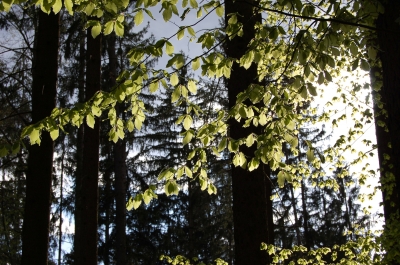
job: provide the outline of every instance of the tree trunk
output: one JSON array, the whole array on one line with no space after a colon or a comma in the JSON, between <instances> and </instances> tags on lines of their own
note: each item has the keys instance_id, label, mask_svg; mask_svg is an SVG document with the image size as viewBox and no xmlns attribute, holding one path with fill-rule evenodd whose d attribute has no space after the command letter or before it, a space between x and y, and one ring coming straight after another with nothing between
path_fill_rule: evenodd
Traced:
<instances>
[{"instance_id":1,"label":"tree trunk","mask_svg":"<svg viewBox=\"0 0 400 265\"><path fill-rule=\"evenodd\" d=\"M76 155L75 187L75 201L74 220L76 224L80 224L81 220L82 205L81 200L82 183L83 161L83 146L84 126L80 126L77 132ZM86 38L83 29L79 35L80 39L79 57L78 96L78 102L84 102L85 96L85 42ZM74 246L74 257L75 265L77 260L77 256L76 251L80 249L80 226L75 224Z\"/></svg>"},{"instance_id":2,"label":"tree trunk","mask_svg":"<svg viewBox=\"0 0 400 265\"><path fill-rule=\"evenodd\" d=\"M126 265L127 261L126 254L127 254L126 243L126 187L127 179L126 156L126 140L119 140L114 146L114 162L115 184L116 215L115 227L116 231L116 265ZM110 34L108 41L109 70L109 79L110 87L114 87L117 74L117 66L116 43L116 39L115 32ZM118 105L116 106L117 116L121 116L121 111Z\"/></svg>"},{"instance_id":3,"label":"tree trunk","mask_svg":"<svg viewBox=\"0 0 400 265\"><path fill-rule=\"evenodd\" d=\"M80 232L79 245L79 249L77 249L77 265L97 265L97 244L98 238L97 234L98 222L98 182L99 160L99 141L100 119L96 117L94 128L87 127L87 123L84 123L84 133L83 164L81 196L81 208L79 228ZM87 101L101 89L101 34L94 39L91 35L91 30L87 29L87 36L86 69L86 81L85 100Z\"/></svg>"},{"instance_id":4,"label":"tree trunk","mask_svg":"<svg viewBox=\"0 0 400 265\"><path fill-rule=\"evenodd\" d=\"M266 251L260 251L261 243L273 244L272 202L270 198L271 193L270 170L268 166L260 164L259 168L251 172L245 170L240 167L232 167L233 211L235 250L235 265L260 264L267 264L269 259ZM243 36L234 38L227 41L226 48L226 52L229 57L237 59L244 55L249 43L255 35L255 31L254 27L257 22L261 22L261 15L253 12L252 4L258 4L253 0L248 1L225 1L226 22L229 19L228 14L233 13L237 13L238 22L243 23ZM247 70L234 63L232 69L232 73L231 78L226 81L227 83L229 106L231 109L236 103L236 98L238 94L246 89L251 84L257 82L257 69L254 64ZM261 134L261 128L250 126L246 128L243 127L244 122L238 122L234 119L230 119L229 123L230 137L236 139L246 137L251 133ZM249 148L243 147L241 150L246 157L253 157L257 147L253 146Z\"/></svg>"},{"instance_id":5,"label":"tree trunk","mask_svg":"<svg viewBox=\"0 0 400 265\"><path fill-rule=\"evenodd\" d=\"M29 147L28 168L26 176L26 197L22 237L22 257L21 264L47 264L48 260L48 252L49 220L51 200L51 187L53 168L53 153L54 145L49 133L43 132L41 138L41 145L34 145ZM36 38L36 44L33 63L32 104L32 123L35 123L50 115L55 106L58 68L59 28L59 23L60 15L52 13L48 15L39 10L39 23L35 38Z\"/></svg>"},{"instance_id":6,"label":"tree trunk","mask_svg":"<svg viewBox=\"0 0 400 265\"><path fill-rule=\"evenodd\" d=\"M381 167L384 171L381 177L385 222L385 234L389 244L385 244L388 262L395 264L400 264L399 253L399 248L397 241L400 235L399 231L400 207L400 114L400 62L400 33L400 25L397 20L400 16L400 1L381 1L385 9L384 13L379 15L376 24L378 29L377 40L380 50L379 54L382 64L382 77L383 85L380 92L384 105L383 107L387 112L386 124L388 129L388 133L384 132L381 128L377 128L378 151L380 160L382 162L382 156L386 153L391 156L387 162L390 172L384 169L388 166L383 163ZM392 147L389 150L387 145L388 141ZM389 135L389 141L383 139Z\"/></svg>"}]
</instances>

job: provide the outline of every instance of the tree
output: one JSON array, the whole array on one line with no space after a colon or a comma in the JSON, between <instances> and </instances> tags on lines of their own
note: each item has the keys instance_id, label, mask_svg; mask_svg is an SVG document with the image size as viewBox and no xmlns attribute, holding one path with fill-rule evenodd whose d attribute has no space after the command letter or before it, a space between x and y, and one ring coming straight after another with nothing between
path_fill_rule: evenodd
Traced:
<instances>
[{"instance_id":1,"label":"tree","mask_svg":"<svg viewBox=\"0 0 400 265\"><path fill-rule=\"evenodd\" d=\"M194 149L192 173L213 191L213 186L207 175L207 155L210 149L220 153L227 146L235 166L241 166L256 175L265 177L258 185L254 185L256 198L264 198L259 207L263 213L259 222L264 229L268 219L264 216L270 188L261 168L276 170L279 185L292 181L293 175L303 171L302 167L284 164L283 143L288 143L295 153L297 133L296 125L305 121L296 113L297 107L318 94L316 84L330 83L340 74L340 69L368 69L367 55L358 51L366 46L365 30L374 30L373 22L380 9L372 5L360 7L360 2L337 3L332 1L305 2L304 1L272 1L226 2L227 28L194 32L195 23L189 26L180 24L175 35L181 40L186 32L198 40L204 50L204 54L197 56L190 62L194 70L201 68L203 75L225 77L229 88L229 100L232 107L228 113L220 111L215 120L201 126L196 130L186 125L186 134L201 142L201 146ZM144 87L149 86L155 91L168 80L175 84L174 97L179 104L187 97L176 81L176 72L186 64L181 54L173 54L173 47L169 39L162 39L153 45L133 48L128 55L132 65L131 70L121 74L116 89L108 93L100 92L80 107L59 110L51 118L59 128L69 123L78 126L81 124L69 116L87 117L90 113L115 112L115 104L126 100L135 107L132 118L122 124L120 131L140 128L144 120L144 112L139 97ZM338 165L343 158L340 153L351 149L349 142L363 125L357 122L357 127L349 132L348 139L338 140L334 147L320 155L313 146L309 146L310 165L316 168L327 158ZM115 17L105 22L103 27L99 21L89 22L92 34L97 35L102 31L109 35L114 29L117 35L122 35L124 14L117 14L118 8L123 9L128 4L118 1L104 7L114 11ZM198 17L211 10L222 16L225 8L219 1L199 4L195 1L183 1L184 12L182 18L195 9ZM88 15L102 15L102 5L95 2L79 2L65 1L66 8L71 14L74 6ZM159 180L165 180L165 189L176 190L176 178L180 178L182 167L162 171ZM139 24L143 21L144 14L151 16L150 6L158 5L158 1L137 1L134 20ZM163 54L164 50L171 57L165 69L149 69L143 63L152 56L158 57ZM175 1L163 1L161 10L164 20L168 21L175 15L179 15ZM55 131L43 122L41 130L31 127L21 135L33 138L43 130ZM238 203L254 197L238 196L234 187L234 212L244 209ZM148 190L139 193L130 203L136 203L142 199L146 201L155 196ZM193 103L184 118L187 124L192 122L197 109ZM226 46L228 58L214 49L224 42ZM244 262L240 256L248 252L245 248L237 248L237 262ZM113 139L124 138L124 133L117 133L113 126ZM246 172L238 167L233 169L234 180L238 174ZM217 147L208 140L221 137L221 142ZM267 254L263 253L254 259L266 261ZM262 241L258 239L251 245L252 251L259 251L254 247ZM229 40L217 42L221 34L227 36ZM240 231L240 218L235 218L236 228ZM229 46L236 41L241 50ZM8 3L2 2L2 9L9 9ZM271 82L263 83L265 76L271 77ZM236 79L243 70L244 80ZM51 4L41 6L45 9L51 9ZM115 121L114 116L110 115L111 126ZM260 180L256 178L242 183L251 185L251 180ZM226 136L228 123L230 127L229 137ZM267 229L261 234L265 235L272 229ZM60 2L56 2L54 7L60 7ZM263 241L273 238L264 236ZM240 85L240 89L234 90L236 85ZM252 221L247 215L245 221ZM319 173L312 173L317 178ZM184 140L185 144L192 142Z\"/></svg>"},{"instance_id":2,"label":"tree","mask_svg":"<svg viewBox=\"0 0 400 265\"><path fill-rule=\"evenodd\" d=\"M273 244L273 234L272 203L270 199L272 191L270 176L270 169L266 166L261 166L251 172L239 167L246 163L245 159L240 162L240 166L232 166L233 211L235 248L235 264L241 265L248 264L265 264L269 262L266 251L260 251L261 243ZM254 9L253 5L257 5L258 1L243 2L235 1L227 1L225 4L225 21L228 21L229 26L230 15L236 14L239 23L243 24L243 36L228 36L229 39L226 44L226 55L235 59L240 59L244 54L256 34L255 27L258 23L261 23L261 15ZM232 66L232 76L226 81L228 92L229 106L232 110L236 106L239 93L246 89L258 79L257 67L254 64L247 69L234 62ZM243 121L239 124L233 116L229 122L229 135L232 141L238 140L246 137L251 134L260 134L260 127L254 127L251 125L245 129ZM233 150L242 156L249 157L253 157L256 150L255 146L252 147L248 146L241 149L241 155L238 150ZM233 153L231 158L234 159Z\"/></svg>"},{"instance_id":3,"label":"tree","mask_svg":"<svg viewBox=\"0 0 400 265\"><path fill-rule=\"evenodd\" d=\"M375 89L379 91L380 99L378 104L383 104L382 110L384 110L383 121L388 133L377 120L377 136L379 160L381 169L381 175L380 180L382 187L384 215L385 217L385 227L384 242L387 252L387 262L394 264L399 264L399 249L397 244L393 244L398 237L398 226L400 215L400 150L400 141L398 136L400 132L398 113L400 112L399 105L400 95L398 90L400 67L399 61L400 57L400 53L397 48L400 43L400 39L397 33L393 34L388 32L400 32L400 26L398 20L400 13L400 4L395 1L377 1L383 5L385 12L380 14L376 21L377 33L377 37L376 41L379 51L378 56L381 62L382 72L376 71L372 71L372 77L376 83ZM382 117L377 119L382 121Z\"/></svg>"},{"instance_id":4,"label":"tree","mask_svg":"<svg viewBox=\"0 0 400 265\"><path fill-rule=\"evenodd\" d=\"M37 137L35 141L38 145L33 145L29 148L28 165L28 169L26 179L26 195L24 213L24 219L22 235L22 253L21 264L31 264L36 263L43 264L47 264L48 256L49 218L50 212L51 188L53 169L53 140L49 133L44 133L41 138ZM55 101L57 84L58 62L59 36L59 14L49 14L39 11L39 17L33 64L32 101L32 123L36 127L36 123L50 115L55 105Z\"/></svg>"},{"instance_id":5,"label":"tree","mask_svg":"<svg viewBox=\"0 0 400 265\"><path fill-rule=\"evenodd\" d=\"M95 122L93 114L86 115L86 123L84 124L83 149L83 160L82 181L79 194L80 194L80 223L75 224L79 227L80 232L79 243L79 248L75 250L77 259L77 264L97 264L97 247L98 237L97 233L98 219L98 185L99 163L99 139L100 121ZM87 30L86 72L86 76L85 99L88 100L101 90L101 36L94 38L89 30Z\"/></svg>"}]
</instances>

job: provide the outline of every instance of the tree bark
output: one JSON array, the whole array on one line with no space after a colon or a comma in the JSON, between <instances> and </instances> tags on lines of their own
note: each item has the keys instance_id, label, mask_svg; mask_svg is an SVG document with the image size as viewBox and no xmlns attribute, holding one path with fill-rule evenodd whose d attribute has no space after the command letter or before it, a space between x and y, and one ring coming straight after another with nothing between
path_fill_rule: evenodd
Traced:
<instances>
[{"instance_id":1,"label":"tree bark","mask_svg":"<svg viewBox=\"0 0 400 265\"><path fill-rule=\"evenodd\" d=\"M116 237L116 265L127 265L126 232L126 188L127 178L126 155L126 141L123 139L114 144L114 163L115 183L116 217L115 221ZM115 32L110 34L108 41L109 71L109 78L110 88L114 87L117 74L117 66L116 43L116 37ZM121 115L120 106L116 106L117 116Z\"/></svg>"},{"instance_id":2,"label":"tree bark","mask_svg":"<svg viewBox=\"0 0 400 265\"><path fill-rule=\"evenodd\" d=\"M76 224L80 224L81 220L82 205L81 202L82 180L83 164L83 146L84 126L80 126L77 132L76 155L75 187L75 201L74 220ZM78 98L79 102L84 102L85 98L85 51L85 42L86 38L83 29L79 35L80 39L79 54L78 89ZM77 256L76 251L80 249L80 226L75 224L74 246L74 257L75 265L77 260Z\"/></svg>"},{"instance_id":3,"label":"tree bark","mask_svg":"<svg viewBox=\"0 0 400 265\"><path fill-rule=\"evenodd\" d=\"M29 147L28 168L26 176L26 197L22 237L22 255L21 264L47 264L48 260L48 252L49 220L51 200L51 187L53 168L53 154L54 144L48 132L43 132L41 138L41 145L34 145ZM58 64L59 36L59 23L60 15L52 13L48 15L39 10L39 23L35 38L36 38L36 44L33 63L32 104L32 124L37 122L50 115L55 106L57 82Z\"/></svg>"},{"instance_id":4,"label":"tree bark","mask_svg":"<svg viewBox=\"0 0 400 265\"><path fill-rule=\"evenodd\" d=\"M382 187L385 222L384 243L386 247L386 258L389 263L394 264L400 264L399 258L400 256L397 241L400 235L399 231L400 209L400 114L400 55L400 25L398 21L400 14L400 1L380 1L384 7L384 13L380 14L376 22L377 32L377 42L379 46L379 51L378 55L382 64L382 77L383 85L379 93L384 104L383 108L387 113L386 125L389 132L385 132L382 128L377 127L377 132L378 152L382 170L380 179ZM385 159L385 154L391 156ZM387 145L390 144L390 149Z\"/></svg>"},{"instance_id":5,"label":"tree bark","mask_svg":"<svg viewBox=\"0 0 400 265\"><path fill-rule=\"evenodd\" d=\"M267 264L269 259L266 251L260 251L261 243L273 244L272 202L270 199L271 193L270 170L268 166L260 164L259 168L251 172L238 167L232 166L233 211L235 250L235 265L260 264ZM227 41L226 48L226 52L229 57L237 59L244 55L248 45L255 35L255 31L254 27L257 22L261 22L261 14L253 12L252 4L257 5L257 1L252 0L248 1L225 1L226 22L229 19L228 14L237 13L237 18L239 22L243 23L243 36L234 38ZM231 109L236 103L236 98L238 94L246 89L251 83L258 83L257 70L254 64L247 70L234 63L232 69L232 73L231 78L226 80L228 92L229 106ZM229 123L230 137L236 139L246 137L251 133L260 134L263 130L259 127L250 126L246 128L243 127L243 122L238 122L234 119L230 119ZM257 147L253 146L249 148L243 147L241 150L246 157L253 157Z\"/></svg>"},{"instance_id":6,"label":"tree bark","mask_svg":"<svg viewBox=\"0 0 400 265\"><path fill-rule=\"evenodd\" d=\"M99 160L99 141L100 119L96 117L94 128L87 127L87 123L84 123L84 131L83 164L81 198L81 208L79 228L80 232L79 245L79 249L77 249L77 265L97 265L97 246L98 238L97 234L98 222L98 182ZM101 34L94 39L91 35L91 30L87 29L87 36L86 69L86 79L85 100L88 101L97 92L101 90Z\"/></svg>"}]
</instances>

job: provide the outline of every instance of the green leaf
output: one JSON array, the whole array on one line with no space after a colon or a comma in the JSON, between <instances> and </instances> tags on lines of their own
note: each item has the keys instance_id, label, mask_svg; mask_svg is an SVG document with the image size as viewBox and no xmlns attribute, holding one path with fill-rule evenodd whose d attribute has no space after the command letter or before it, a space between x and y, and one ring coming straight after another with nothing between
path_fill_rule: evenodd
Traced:
<instances>
[{"instance_id":1,"label":"green leaf","mask_svg":"<svg viewBox=\"0 0 400 265\"><path fill-rule=\"evenodd\" d=\"M134 18L134 22L135 26L137 26L141 24L143 22L144 18L143 10L139 10L136 14Z\"/></svg>"},{"instance_id":2,"label":"green leaf","mask_svg":"<svg viewBox=\"0 0 400 265\"><path fill-rule=\"evenodd\" d=\"M59 136L59 129L57 128L55 128L50 131L50 135L53 141L57 139Z\"/></svg>"},{"instance_id":3,"label":"green leaf","mask_svg":"<svg viewBox=\"0 0 400 265\"><path fill-rule=\"evenodd\" d=\"M284 187L284 183L286 178L285 174L286 175L284 171L280 171L277 176L277 180L279 188L283 188Z\"/></svg>"},{"instance_id":4,"label":"green leaf","mask_svg":"<svg viewBox=\"0 0 400 265\"><path fill-rule=\"evenodd\" d=\"M209 183L208 186L208 193L209 195L216 194L217 194L217 188L211 183Z\"/></svg>"},{"instance_id":5,"label":"green leaf","mask_svg":"<svg viewBox=\"0 0 400 265\"><path fill-rule=\"evenodd\" d=\"M157 81L150 83L149 87L149 91L152 93L156 92L158 90L159 86L159 82Z\"/></svg>"},{"instance_id":6,"label":"green leaf","mask_svg":"<svg viewBox=\"0 0 400 265\"><path fill-rule=\"evenodd\" d=\"M101 26L99 22L97 21L96 20L96 24L92 27L91 32L92 37L95 38L101 33Z\"/></svg>"},{"instance_id":7,"label":"green leaf","mask_svg":"<svg viewBox=\"0 0 400 265\"><path fill-rule=\"evenodd\" d=\"M226 148L227 144L227 138L225 137L223 137L220 143L219 143L217 151L220 152L224 150Z\"/></svg>"},{"instance_id":8,"label":"green leaf","mask_svg":"<svg viewBox=\"0 0 400 265\"><path fill-rule=\"evenodd\" d=\"M184 37L185 28L180 28L180 29L177 34L177 39L180 40Z\"/></svg>"},{"instance_id":9,"label":"green leaf","mask_svg":"<svg viewBox=\"0 0 400 265\"><path fill-rule=\"evenodd\" d=\"M216 10L216 14L220 17L222 17L224 14L224 7L221 5L217 7Z\"/></svg>"},{"instance_id":10,"label":"green leaf","mask_svg":"<svg viewBox=\"0 0 400 265\"><path fill-rule=\"evenodd\" d=\"M103 32L104 35L108 35L113 31L114 23L113 21L109 21L105 24Z\"/></svg>"},{"instance_id":11,"label":"green leaf","mask_svg":"<svg viewBox=\"0 0 400 265\"><path fill-rule=\"evenodd\" d=\"M142 121L140 119L136 118L134 124L136 129L139 130L141 129L142 125Z\"/></svg>"},{"instance_id":12,"label":"green leaf","mask_svg":"<svg viewBox=\"0 0 400 265\"><path fill-rule=\"evenodd\" d=\"M182 143L184 144L182 145L185 145L189 143L192 139L193 138L193 134L189 129L185 134L185 136Z\"/></svg>"},{"instance_id":13,"label":"green leaf","mask_svg":"<svg viewBox=\"0 0 400 265\"><path fill-rule=\"evenodd\" d=\"M260 163L259 159L253 157L249 163L248 166L248 170L251 171L252 171L258 168L259 167L259 163Z\"/></svg>"},{"instance_id":14,"label":"green leaf","mask_svg":"<svg viewBox=\"0 0 400 265\"><path fill-rule=\"evenodd\" d=\"M193 8L198 8L198 5L196 0L190 0L190 6Z\"/></svg>"},{"instance_id":15,"label":"green leaf","mask_svg":"<svg viewBox=\"0 0 400 265\"><path fill-rule=\"evenodd\" d=\"M247 147L251 147L254 143L255 140L253 134L250 134L246 139L246 145Z\"/></svg>"},{"instance_id":16,"label":"green leaf","mask_svg":"<svg viewBox=\"0 0 400 265\"><path fill-rule=\"evenodd\" d=\"M189 130L192 124L193 120L191 116L190 115L186 115L186 116L183 122L183 127L187 130Z\"/></svg>"},{"instance_id":17,"label":"green leaf","mask_svg":"<svg viewBox=\"0 0 400 265\"><path fill-rule=\"evenodd\" d=\"M179 99L181 95L181 89L179 86L175 88L171 96L171 102L173 103L179 100Z\"/></svg>"},{"instance_id":18,"label":"green leaf","mask_svg":"<svg viewBox=\"0 0 400 265\"><path fill-rule=\"evenodd\" d=\"M150 10L146 9L145 10L145 11L149 17L151 17L154 21L155 19L152 14Z\"/></svg>"},{"instance_id":19,"label":"green leaf","mask_svg":"<svg viewBox=\"0 0 400 265\"><path fill-rule=\"evenodd\" d=\"M308 84L307 87L308 91L312 96L316 96L318 95L316 89L316 87L311 84Z\"/></svg>"},{"instance_id":20,"label":"green leaf","mask_svg":"<svg viewBox=\"0 0 400 265\"><path fill-rule=\"evenodd\" d=\"M30 140L30 144L32 145L38 142L40 143L40 138L39 140L40 134L40 130L35 128L33 128L29 136Z\"/></svg>"},{"instance_id":21,"label":"green leaf","mask_svg":"<svg viewBox=\"0 0 400 265\"><path fill-rule=\"evenodd\" d=\"M128 121L126 126L129 132L132 132L134 129L134 122L133 124L132 120L130 120Z\"/></svg>"},{"instance_id":22,"label":"green leaf","mask_svg":"<svg viewBox=\"0 0 400 265\"><path fill-rule=\"evenodd\" d=\"M115 28L115 32L117 36L122 37L124 34L124 28L123 24L119 21L116 21Z\"/></svg>"},{"instance_id":23,"label":"green leaf","mask_svg":"<svg viewBox=\"0 0 400 265\"><path fill-rule=\"evenodd\" d=\"M199 68L201 64L200 61L200 57L196 58L196 59L192 61L192 69L195 71Z\"/></svg>"},{"instance_id":24,"label":"green leaf","mask_svg":"<svg viewBox=\"0 0 400 265\"><path fill-rule=\"evenodd\" d=\"M196 94L197 92L197 88L196 84L193 80L189 80L188 83L188 89L192 94Z\"/></svg>"},{"instance_id":25,"label":"green leaf","mask_svg":"<svg viewBox=\"0 0 400 265\"><path fill-rule=\"evenodd\" d=\"M61 10L62 6L62 1L60 0L55 0L55 2L53 6L53 12L56 14Z\"/></svg>"},{"instance_id":26,"label":"green leaf","mask_svg":"<svg viewBox=\"0 0 400 265\"><path fill-rule=\"evenodd\" d=\"M171 19L172 15L172 9L169 5L165 10L164 8L163 14L163 18L165 22L169 21Z\"/></svg>"},{"instance_id":27,"label":"green leaf","mask_svg":"<svg viewBox=\"0 0 400 265\"><path fill-rule=\"evenodd\" d=\"M177 195L179 194L179 188L175 181L170 180L165 184L165 188L164 189L167 196L174 195L174 194Z\"/></svg>"},{"instance_id":28,"label":"green leaf","mask_svg":"<svg viewBox=\"0 0 400 265\"><path fill-rule=\"evenodd\" d=\"M86 116L86 121L87 125L91 128L94 128L95 121L94 117L91 113Z\"/></svg>"},{"instance_id":29,"label":"green leaf","mask_svg":"<svg viewBox=\"0 0 400 265\"><path fill-rule=\"evenodd\" d=\"M175 86L179 83L179 79L177 73L173 73L170 77L170 81L171 85Z\"/></svg>"},{"instance_id":30,"label":"green leaf","mask_svg":"<svg viewBox=\"0 0 400 265\"><path fill-rule=\"evenodd\" d=\"M152 192L151 190L146 190L143 195L143 200L147 206L150 203L153 197Z\"/></svg>"},{"instance_id":31,"label":"green leaf","mask_svg":"<svg viewBox=\"0 0 400 265\"><path fill-rule=\"evenodd\" d=\"M194 29L191 27L187 27L187 30L190 35L194 37L196 36Z\"/></svg>"},{"instance_id":32,"label":"green leaf","mask_svg":"<svg viewBox=\"0 0 400 265\"><path fill-rule=\"evenodd\" d=\"M174 51L174 46L168 41L164 42L166 43L166 48L165 46L166 52L168 55L172 55Z\"/></svg>"}]
</instances>

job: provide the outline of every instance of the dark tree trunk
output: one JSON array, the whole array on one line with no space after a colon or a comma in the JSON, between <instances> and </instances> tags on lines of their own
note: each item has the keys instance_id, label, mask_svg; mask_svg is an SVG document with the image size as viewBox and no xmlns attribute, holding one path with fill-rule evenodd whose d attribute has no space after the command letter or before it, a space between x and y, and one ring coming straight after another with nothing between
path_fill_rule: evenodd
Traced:
<instances>
[{"instance_id":1,"label":"dark tree trunk","mask_svg":"<svg viewBox=\"0 0 400 265\"><path fill-rule=\"evenodd\" d=\"M82 183L83 161L83 147L84 145L83 140L84 130L84 126L80 126L77 132L76 155L75 187L75 203L74 218L75 224L81 223L81 215L82 210L81 197ZM79 102L84 102L85 98L85 39L86 41L85 33L82 29L79 35L80 39L79 54L79 60L78 93L78 98ZM77 259L76 250L80 249L79 242L80 244L80 227L79 225L75 225L74 245L74 259L76 264Z\"/></svg>"},{"instance_id":2,"label":"dark tree trunk","mask_svg":"<svg viewBox=\"0 0 400 265\"><path fill-rule=\"evenodd\" d=\"M126 243L126 188L127 178L126 155L126 142L124 139L118 141L114 146L114 162L115 184L116 215L115 223L116 235L116 265L126 265L127 261L126 254L127 254ZM110 87L114 87L117 74L117 66L116 43L116 37L114 32L110 34L108 41L109 70L109 79ZM119 117L121 114L120 106L116 106L117 114Z\"/></svg>"},{"instance_id":3,"label":"dark tree trunk","mask_svg":"<svg viewBox=\"0 0 400 265\"><path fill-rule=\"evenodd\" d=\"M43 132L41 138L41 145L34 145L29 147L28 168L26 176L26 197L22 237L22 257L21 264L47 264L48 260L48 251L49 221L51 198L51 186L53 166L53 151L54 145L49 133ZM39 22L38 29L36 33L36 44L33 63L32 104L32 123L35 123L50 115L55 105L57 81L58 65L59 33L59 24L60 14L56 15L52 13L48 15L39 10Z\"/></svg>"},{"instance_id":4,"label":"dark tree trunk","mask_svg":"<svg viewBox=\"0 0 400 265\"><path fill-rule=\"evenodd\" d=\"M99 141L100 119L96 118L94 128L87 127L87 123L84 123L84 137L82 182L80 198L81 198L81 208L79 228L80 232L79 245L79 249L77 249L77 264L82 265L97 265L97 246L98 238L97 234L98 220L98 182L99 160ZM94 39L91 35L91 30L88 28L87 35L86 70L86 78L85 101L89 100L96 92L100 91L101 87L101 34Z\"/></svg>"},{"instance_id":5,"label":"dark tree trunk","mask_svg":"<svg viewBox=\"0 0 400 265\"><path fill-rule=\"evenodd\" d=\"M376 73L376 69L372 69L371 79L381 79L383 85L378 93L381 97L383 108L387 113L387 117L379 116L375 119L382 119L386 124L388 132L379 126L376 126L376 131L378 147L378 153L381 171L380 181L382 188L384 214L385 218L384 244L386 248L386 257L388 262L394 264L400 264L399 259L399 247L397 243L399 235L400 205L400 114L400 48L400 34L400 25L397 20L400 16L400 1L381 1L385 10L383 14L380 14L376 22L376 27L378 28L377 41L379 48L379 55L382 65L382 76ZM374 109L376 113L378 109L376 105Z\"/></svg>"},{"instance_id":6,"label":"dark tree trunk","mask_svg":"<svg viewBox=\"0 0 400 265\"><path fill-rule=\"evenodd\" d=\"M268 166L264 165L260 165L258 169L250 172L239 167L232 167L233 211L235 250L235 265L260 264L267 264L268 260L267 252L260 250L261 242L273 244L272 201L270 200L271 192L270 171ZM248 1L225 1L225 14L236 13L239 22L243 23L243 36L227 41L226 48L227 55L232 58L241 58L247 49L247 46L255 35L255 31L254 27L257 22L261 22L261 15L253 13L253 4L257 4L257 1L252 0ZM237 95L246 89L251 83L257 83L257 70L254 64L247 70L234 63L232 69L232 73L231 78L226 81L228 90L229 106L231 108L235 105ZM261 128L251 126L244 129L243 122L237 122L234 118L229 121L230 138L237 139L246 137L251 133L261 134ZM253 157L256 150L255 146L250 148L244 147L240 150L248 157ZM226 22L229 18L226 15Z\"/></svg>"},{"instance_id":7,"label":"dark tree trunk","mask_svg":"<svg viewBox=\"0 0 400 265\"><path fill-rule=\"evenodd\" d=\"M382 79L383 85L380 91L381 101L384 103L383 108L387 113L386 125L389 131L385 132L382 128L377 127L377 132L378 153L382 171L380 180L382 185L383 205L385 220L384 243L387 262L394 264L400 264L399 244L397 242L399 236L400 218L400 114L400 33L400 25L398 21L400 14L400 1L381 1L385 9L384 13L379 15L376 24L378 31L378 36L377 40L380 50L379 54L382 64ZM389 155L390 159L383 158L385 154ZM391 148L387 148L390 142Z\"/></svg>"},{"instance_id":8,"label":"dark tree trunk","mask_svg":"<svg viewBox=\"0 0 400 265\"><path fill-rule=\"evenodd\" d=\"M379 56L381 60L383 73L382 79L383 83L380 93L384 104L383 108L387 111L387 116L386 123L388 130L388 134L377 127L378 151L381 157L386 151L390 158L389 163L392 167L389 174L385 171L382 177L384 196L384 214L387 221L391 216L399 211L400 207L400 202L399 198L400 192L400 117L400 60L400 35L396 33L400 31L400 24L396 21L400 16L400 1L384 1L385 12L379 16L377 21L378 35L378 44L380 49ZM388 186L394 184L393 190L388 190ZM389 141L391 146L390 151L387 146ZM390 140L385 142L385 139L388 135ZM395 179L389 179L393 177L385 175L392 175ZM382 145L378 144L383 139Z\"/></svg>"}]
</instances>

